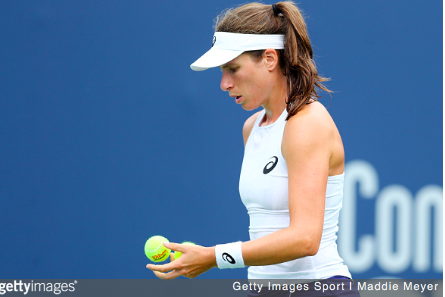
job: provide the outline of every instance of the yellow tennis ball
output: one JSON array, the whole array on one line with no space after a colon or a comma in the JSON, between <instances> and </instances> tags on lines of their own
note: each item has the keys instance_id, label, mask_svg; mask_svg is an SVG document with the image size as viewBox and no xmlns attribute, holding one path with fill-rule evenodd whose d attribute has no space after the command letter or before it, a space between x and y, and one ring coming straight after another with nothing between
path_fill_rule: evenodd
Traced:
<instances>
[{"instance_id":1,"label":"yellow tennis ball","mask_svg":"<svg viewBox=\"0 0 445 297\"><path fill-rule=\"evenodd\" d=\"M174 258L175 260L179 258L181 256L182 252L176 251L174 253ZM181 244L188 245L195 245L195 243L187 241L185 242L184 242Z\"/></svg>"},{"instance_id":2,"label":"yellow tennis ball","mask_svg":"<svg viewBox=\"0 0 445 297\"><path fill-rule=\"evenodd\" d=\"M169 257L171 250L167 248L163 245L163 242L170 242L166 238L162 236L157 235L151 237L146 241L144 250L146 255L151 261L156 262L161 262L169 258Z\"/></svg>"}]
</instances>

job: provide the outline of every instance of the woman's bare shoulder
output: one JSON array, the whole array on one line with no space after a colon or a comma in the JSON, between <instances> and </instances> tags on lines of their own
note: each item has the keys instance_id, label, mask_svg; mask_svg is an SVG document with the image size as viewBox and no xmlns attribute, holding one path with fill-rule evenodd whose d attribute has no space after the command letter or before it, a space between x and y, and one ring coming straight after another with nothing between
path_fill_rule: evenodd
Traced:
<instances>
[{"instance_id":1,"label":"woman's bare shoulder","mask_svg":"<svg viewBox=\"0 0 445 297\"><path fill-rule=\"evenodd\" d=\"M283 152L288 151L286 150L292 151L296 148L302 148L306 147L311 150L317 147L328 147L332 138L332 133L335 125L325 107L320 102L315 102L305 106L287 121L283 137Z\"/></svg>"},{"instance_id":2,"label":"woman's bare shoulder","mask_svg":"<svg viewBox=\"0 0 445 297\"><path fill-rule=\"evenodd\" d=\"M247 140L249 137L255 123L259 115L262 111L258 111L247 119L244 124L243 129L243 133L244 145L246 144Z\"/></svg>"},{"instance_id":3,"label":"woman's bare shoulder","mask_svg":"<svg viewBox=\"0 0 445 297\"><path fill-rule=\"evenodd\" d=\"M327 110L324 105L318 102L314 102L309 104L304 107L295 115L291 117L288 121L288 126L303 130L312 130L316 129L331 130L334 123L332 118Z\"/></svg>"}]
</instances>

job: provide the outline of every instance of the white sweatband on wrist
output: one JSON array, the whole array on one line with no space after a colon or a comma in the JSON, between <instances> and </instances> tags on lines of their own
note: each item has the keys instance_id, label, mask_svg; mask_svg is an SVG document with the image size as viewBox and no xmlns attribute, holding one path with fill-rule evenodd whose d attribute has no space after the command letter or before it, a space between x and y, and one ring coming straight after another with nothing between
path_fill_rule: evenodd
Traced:
<instances>
[{"instance_id":1,"label":"white sweatband on wrist","mask_svg":"<svg viewBox=\"0 0 445 297\"><path fill-rule=\"evenodd\" d=\"M245 267L244 262L242 255L241 241L225 244L215 245L215 252L216 260L218 268L222 269L231 268L241 268Z\"/></svg>"}]
</instances>

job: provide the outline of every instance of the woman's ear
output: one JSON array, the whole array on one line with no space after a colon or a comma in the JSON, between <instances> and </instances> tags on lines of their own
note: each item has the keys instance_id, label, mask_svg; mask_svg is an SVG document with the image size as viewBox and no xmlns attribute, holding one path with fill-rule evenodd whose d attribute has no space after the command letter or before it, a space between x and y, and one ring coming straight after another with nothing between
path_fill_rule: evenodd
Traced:
<instances>
[{"instance_id":1,"label":"woman's ear","mask_svg":"<svg viewBox=\"0 0 445 297\"><path fill-rule=\"evenodd\" d=\"M265 60L267 69L270 71L272 71L276 69L279 63L279 59L278 52L274 49L266 49L263 54L263 59Z\"/></svg>"}]
</instances>

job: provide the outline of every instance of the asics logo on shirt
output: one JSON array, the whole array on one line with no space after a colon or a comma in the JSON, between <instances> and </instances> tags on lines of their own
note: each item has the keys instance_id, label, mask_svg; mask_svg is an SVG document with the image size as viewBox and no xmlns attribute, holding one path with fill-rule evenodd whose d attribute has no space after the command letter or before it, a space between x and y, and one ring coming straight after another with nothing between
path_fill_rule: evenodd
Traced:
<instances>
[{"instance_id":1,"label":"asics logo on shirt","mask_svg":"<svg viewBox=\"0 0 445 297\"><path fill-rule=\"evenodd\" d=\"M271 160L266 165L263 170L263 173L266 174L270 173L276 166L278 162L278 158L275 156L274 156L270 158Z\"/></svg>"}]
</instances>

